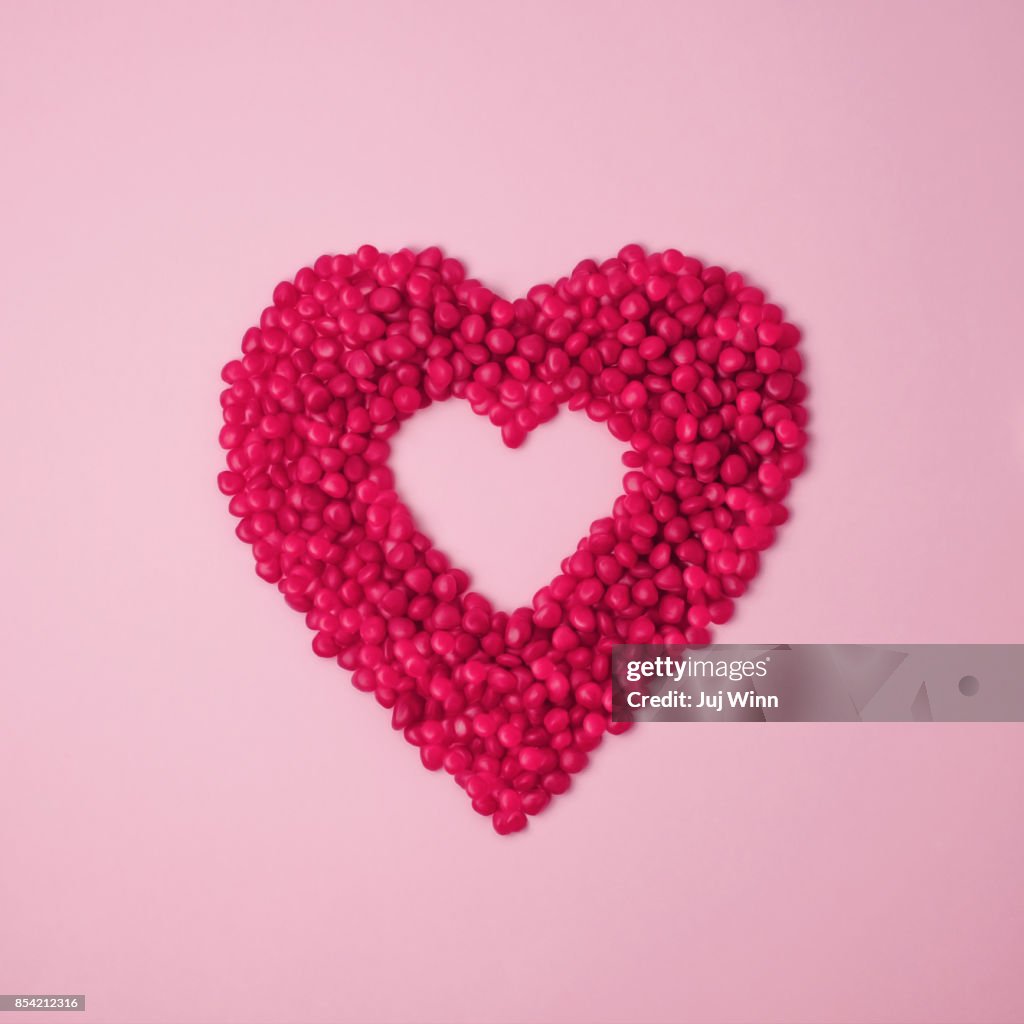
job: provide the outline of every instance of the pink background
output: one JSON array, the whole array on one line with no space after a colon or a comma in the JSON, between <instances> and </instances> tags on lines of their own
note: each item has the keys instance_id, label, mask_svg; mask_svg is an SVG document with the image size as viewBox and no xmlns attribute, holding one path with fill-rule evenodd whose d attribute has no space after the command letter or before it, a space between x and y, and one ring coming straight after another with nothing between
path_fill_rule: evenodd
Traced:
<instances>
[{"instance_id":1,"label":"pink background","mask_svg":"<svg viewBox=\"0 0 1024 1024\"><path fill-rule=\"evenodd\" d=\"M795 517L722 641L1021 641L1024 480L1021 135L1023 6L990 4L177 4L34 4L0 3L2 510L0 766L0 992L86 992L89 1020L117 1022L1021 1021L1024 1017L1020 726L650 726L607 746L570 795L514 841L499 841L451 782L424 772L375 704L309 651L310 634L273 589L259 583L216 490L219 372L279 280L322 252L439 243L510 294L634 240L683 250L748 272L802 324L813 402L813 468L795 490ZM616 445L599 428L567 413L515 454L463 407L421 414L398 437L399 480L425 524L502 601L526 600L616 492ZM503 501L512 480L526 501Z\"/></svg>"}]
</instances>

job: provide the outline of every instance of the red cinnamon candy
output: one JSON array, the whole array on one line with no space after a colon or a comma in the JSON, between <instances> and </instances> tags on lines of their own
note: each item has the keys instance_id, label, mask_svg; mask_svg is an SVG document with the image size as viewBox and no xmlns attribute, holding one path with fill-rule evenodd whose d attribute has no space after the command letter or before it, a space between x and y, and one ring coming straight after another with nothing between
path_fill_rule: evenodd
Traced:
<instances>
[{"instance_id":1,"label":"red cinnamon candy","mask_svg":"<svg viewBox=\"0 0 1024 1024\"><path fill-rule=\"evenodd\" d=\"M611 721L610 650L615 643L708 644L713 626L728 621L788 513L783 503L804 462L807 417L798 330L743 277L671 250L655 254L630 244L609 260L583 260L567 277L534 287L522 300L503 300L436 247L385 254L366 244L350 255L324 255L273 290L273 301L243 337L241 355L223 368L221 445L227 452L227 468L217 476L242 540L251 545L259 577L274 584L314 631L313 650L351 671L355 688L374 695L429 770L448 772L500 835L519 831L563 792L603 740L629 728ZM420 530L395 489L387 444L402 422L429 403L462 398L497 427L505 444L516 448L563 406L603 423L626 447L623 493L562 563L561 574L538 591L530 608L495 610Z\"/></svg>"}]
</instances>

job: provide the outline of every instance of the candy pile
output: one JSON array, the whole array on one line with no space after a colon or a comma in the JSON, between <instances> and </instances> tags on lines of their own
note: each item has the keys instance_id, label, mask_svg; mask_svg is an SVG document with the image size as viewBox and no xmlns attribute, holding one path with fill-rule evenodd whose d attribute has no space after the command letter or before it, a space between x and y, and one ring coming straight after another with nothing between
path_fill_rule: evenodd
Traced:
<instances>
[{"instance_id":1,"label":"candy pile","mask_svg":"<svg viewBox=\"0 0 1024 1024\"><path fill-rule=\"evenodd\" d=\"M219 482L262 579L275 584L315 632L313 651L351 671L354 686L375 696L429 769L449 772L501 835L520 830L581 772L603 737L628 727L611 721L610 652L615 642L708 644L711 625L727 622L787 515L783 500L803 466L806 416L797 330L742 277L671 250L650 254L631 244L603 264L587 259L554 285L537 285L522 299L509 302L466 274L463 265L435 248L386 254L364 245L353 255L324 256L273 291L273 303L242 339L243 357L224 366L222 445L229 454ZM563 405L603 423L626 445L624 492L527 608L497 611L420 531L394 488L387 441L416 409L455 396L499 427L505 444L515 448Z\"/></svg>"}]
</instances>

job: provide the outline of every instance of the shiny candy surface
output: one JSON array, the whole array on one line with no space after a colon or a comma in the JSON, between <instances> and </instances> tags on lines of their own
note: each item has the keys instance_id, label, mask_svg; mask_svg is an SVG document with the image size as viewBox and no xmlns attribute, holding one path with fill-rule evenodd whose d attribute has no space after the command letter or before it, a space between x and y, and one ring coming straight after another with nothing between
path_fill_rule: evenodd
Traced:
<instances>
[{"instance_id":1,"label":"shiny candy surface","mask_svg":"<svg viewBox=\"0 0 1024 1024\"><path fill-rule=\"evenodd\" d=\"M271 303L243 337L241 355L223 368L221 443L228 461L217 481L261 579L274 584L314 632L313 651L352 672L353 686L375 697L428 770L448 773L500 835L516 833L569 787L605 736L625 732L627 723L611 723L610 652L615 643L708 644L713 626L728 621L784 521L791 480L803 470L807 419L798 330L739 275L671 250L654 254L632 244L605 261L585 260L557 283L537 285L518 301L503 300L436 247L387 254L367 245L348 255L324 255L273 290ZM625 444L623 493L562 563L560 575L537 591L530 608L494 609L418 528L388 469L389 439L418 408L460 398L492 422L506 445L516 448L561 409L583 412Z\"/></svg>"}]
</instances>

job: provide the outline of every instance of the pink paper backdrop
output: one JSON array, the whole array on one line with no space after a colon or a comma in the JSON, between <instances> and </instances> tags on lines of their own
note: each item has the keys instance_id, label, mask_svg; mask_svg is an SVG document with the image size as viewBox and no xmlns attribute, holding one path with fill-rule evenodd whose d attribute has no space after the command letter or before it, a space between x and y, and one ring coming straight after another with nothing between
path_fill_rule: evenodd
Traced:
<instances>
[{"instance_id":1,"label":"pink paper backdrop","mask_svg":"<svg viewBox=\"0 0 1024 1024\"><path fill-rule=\"evenodd\" d=\"M523 4L34 4L0 2L2 569L0 748L0 992L86 992L91 1022L1019 1021L1024 1018L1021 727L650 726L606 747L572 793L519 838L501 842L448 779L432 776L337 667L312 657L303 621L257 578L216 491L219 371L279 279L323 251L439 243L510 294L633 240L671 246L749 272L804 325L815 439L812 470L795 491L795 516L723 641L1021 641L1024 481L1021 135L1023 6L979 3ZM463 408L418 416L398 440L399 479L427 526L503 601L527 598L616 491L616 447L599 428L567 415L515 455Z\"/></svg>"}]
</instances>

